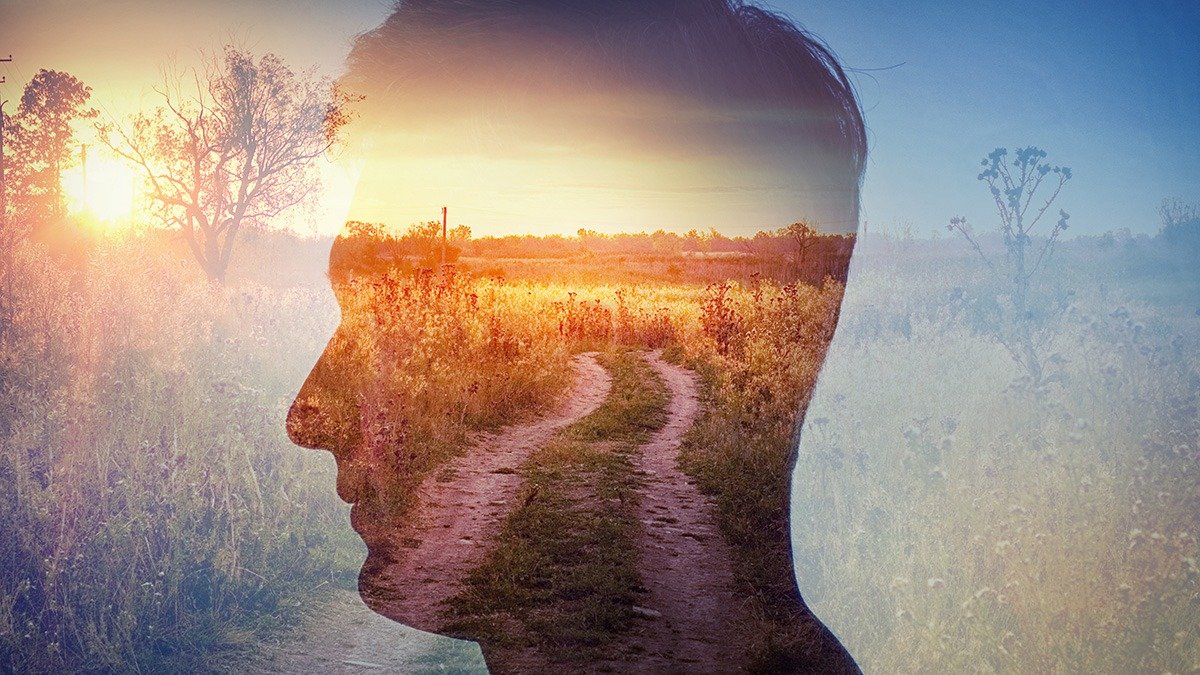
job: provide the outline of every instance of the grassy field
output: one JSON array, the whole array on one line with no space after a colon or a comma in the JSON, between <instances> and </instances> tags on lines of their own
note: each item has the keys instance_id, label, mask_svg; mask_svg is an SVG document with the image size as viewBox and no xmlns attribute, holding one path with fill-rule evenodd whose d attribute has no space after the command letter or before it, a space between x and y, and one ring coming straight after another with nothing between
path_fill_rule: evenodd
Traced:
<instances>
[{"instance_id":1,"label":"grassy field","mask_svg":"<svg viewBox=\"0 0 1200 675\"><path fill-rule=\"evenodd\" d=\"M1200 426L1196 412L1200 403L1200 298L1194 274L1178 271L1176 259L1148 247L1098 248L1079 245L1059 257L1055 268L1040 279L1045 296L1070 298L1064 311L1045 333L1041 350L1052 373L1040 383L1032 381L992 336L988 307L1004 300L1003 287L990 285L988 271L967 258L931 257L928 251L866 250L853 273L838 333L805 427L796 475L793 530L798 572L806 597L869 672L1198 672L1200 665L1200 579L1197 516L1200 511Z\"/></svg>"},{"instance_id":2,"label":"grassy field","mask_svg":"<svg viewBox=\"0 0 1200 675\"><path fill-rule=\"evenodd\" d=\"M1107 250L1076 243L1042 286L1046 297L1069 298L1041 345L1055 378L1032 384L993 337L990 320L1004 293L977 268L943 248L892 241L884 251L865 248L796 461L794 501L787 500L797 410L814 381L844 293L841 282L783 284L763 278L786 259L592 251L542 259L465 257L451 276L403 269L338 288L346 330L333 340L334 368L318 375L326 390L388 393L333 401L338 433L368 435L374 459L363 476L375 508L402 518L413 486L457 450L470 432L538 412L560 393L572 353L599 349L626 396L564 434L522 469L540 496L506 523L504 544L460 602L463 618L488 631L519 615L513 639L563 639L587 655L621 629L633 585L631 559L613 554L629 537L628 506L600 511L594 505L628 494L633 477L623 453L656 421L659 391L631 353L657 347L701 374L704 411L685 442L683 466L715 500L757 628L756 666L781 667L804 640L782 595L792 583L787 521L805 596L869 671L1018 670L1196 671L1198 459L1197 293L1188 267L1146 242ZM214 290L161 237L132 235L99 241L85 255L65 258L26 243L6 276L16 310L0 341L0 444L0 661L29 671L200 669L321 608L323 589L352 584L364 551L334 493L329 455L295 448L284 435L284 412L339 321L324 278L279 264L264 278L250 249L229 287ZM583 542L606 554L560 566L533 587L525 570ZM287 243L264 236L264 258L287 261ZM622 439L616 451L593 442L600 429Z\"/></svg>"},{"instance_id":3,"label":"grassy field","mask_svg":"<svg viewBox=\"0 0 1200 675\"><path fill-rule=\"evenodd\" d=\"M297 451L281 426L291 395L337 316L320 294L301 288L275 292L252 284L216 293L156 243L133 239L98 244L84 263L65 261L35 244L19 249L7 278L17 310L5 330L0 377L0 665L29 672L200 669L223 648L243 646L293 623L322 602L322 588L352 584L364 551L331 489L333 462L317 453Z\"/></svg>"},{"instance_id":4,"label":"grassy field","mask_svg":"<svg viewBox=\"0 0 1200 675\"><path fill-rule=\"evenodd\" d=\"M537 412L560 393L571 354L584 350L667 347L687 359L747 359L740 378L776 362L751 363L736 334L752 316L742 311L774 312L785 323L808 311L816 290L761 281L754 268L781 265L738 260L749 281L708 286L706 278L723 275L729 261L721 257L594 256L543 261L529 278L491 274L464 262L459 273L437 276L397 267L387 274L336 280L343 330L319 278L284 265L265 277L244 266L226 288L212 288L163 237L148 233L99 240L69 257L28 242L18 253L10 278L17 312L4 337L3 518L7 526L0 541L0 660L35 670L205 668L205 662L290 625L322 604L322 588L351 584L364 552L334 494L330 457L293 447L284 436L283 414L331 333L329 367L314 374L338 440L365 440L372 459L360 466L370 508L397 519L410 507L412 487L462 446L468 433ZM254 240L270 259L284 260L278 236ZM624 463L606 467L600 459L595 469L618 490ZM615 351L609 363L619 374L633 367ZM536 472L554 493L550 460Z\"/></svg>"}]
</instances>

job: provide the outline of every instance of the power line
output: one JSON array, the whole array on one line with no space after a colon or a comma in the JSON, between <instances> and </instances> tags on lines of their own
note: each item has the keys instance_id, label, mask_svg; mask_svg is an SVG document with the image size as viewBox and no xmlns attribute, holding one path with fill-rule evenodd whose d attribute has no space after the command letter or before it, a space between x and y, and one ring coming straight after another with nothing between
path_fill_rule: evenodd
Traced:
<instances>
[{"instance_id":1,"label":"power line","mask_svg":"<svg viewBox=\"0 0 1200 675\"><path fill-rule=\"evenodd\" d=\"M10 235L8 218L7 191L4 172L5 165L4 156L4 135L6 124L4 105L8 102L0 97L0 253L3 257L3 263L6 270L11 270L14 239ZM0 336L7 338L7 329L11 321L11 308L9 299L13 296L13 275L9 272L4 275L4 288L0 295ZM11 53L7 58L0 59L4 63L12 63ZM6 83L6 78L0 74L0 84Z\"/></svg>"}]
</instances>

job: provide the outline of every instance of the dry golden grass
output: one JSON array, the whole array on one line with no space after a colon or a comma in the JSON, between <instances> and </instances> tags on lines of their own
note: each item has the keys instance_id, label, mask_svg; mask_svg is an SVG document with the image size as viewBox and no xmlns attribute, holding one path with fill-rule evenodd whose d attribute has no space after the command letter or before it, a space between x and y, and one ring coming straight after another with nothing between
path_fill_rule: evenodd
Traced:
<instances>
[{"instance_id":1,"label":"dry golden grass","mask_svg":"<svg viewBox=\"0 0 1200 675\"><path fill-rule=\"evenodd\" d=\"M808 591L834 625L867 627L847 639L866 668L885 671L1004 670L1195 671L1200 663L1197 545L1196 310L1136 299L1138 293L1166 297L1173 285L1152 276L1130 282L1103 272L1116 264L1083 261L1061 274L1080 294L1047 353L1059 352L1067 380L1033 387L1020 383L1009 357L975 327L987 307L966 304L953 287L983 293L969 272L942 264L855 278L860 310L844 316L846 340L824 376L830 397L809 420L798 483L821 507L796 513L795 543ZM23 248L10 272L16 309L0 344L0 572L0 661L34 670L199 667L221 648L250 644L318 603L327 581L349 582L361 561L361 548L333 494L332 462L286 442L282 415L337 321L318 291L252 285L214 292L150 237L98 243L83 265L57 262L36 246ZM403 511L407 487L461 447L468 433L537 411L561 392L571 353L610 346L662 347L703 374L706 409L686 445L685 466L716 499L744 590L758 603L760 667L785 666L801 635L779 597L791 587L787 496L795 412L807 399L837 314L841 284L785 286L758 280L751 266L739 271L740 283L704 284L715 269L702 260L638 260L638 272L598 259L538 262L527 280L518 271L378 277L338 289L349 331L333 341L327 390L369 393L324 402L349 435L366 433L384 471L371 472L381 507Z\"/></svg>"}]
</instances>

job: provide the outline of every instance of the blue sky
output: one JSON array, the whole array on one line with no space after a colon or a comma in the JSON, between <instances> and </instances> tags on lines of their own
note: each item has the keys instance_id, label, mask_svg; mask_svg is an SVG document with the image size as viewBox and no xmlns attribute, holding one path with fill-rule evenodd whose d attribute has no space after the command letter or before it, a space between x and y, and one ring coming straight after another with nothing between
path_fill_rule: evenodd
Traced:
<instances>
[{"instance_id":1,"label":"blue sky","mask_svg":"<svg viewBox=\"0 0 1200 675\"><path fill-rule=\"evenodd\" d=\"M897 68L855 74L873 143L864 195L864 217L875 225L894 227L908 220L921 235L957 214L967 215L978 228L993 225L987 192L975 179L980 159L994 148L1036 145L1048 151L1050 161L1072 167L1074 176L1058 202L1072 215L1073 234L1129 227L1133 232L1158 230L1157 206L1166 195L1200 203L1200 2L1117 3L1113 2L1069 3L983 0L952 2L866 0L854 3L777 0L770 4L824 39L847 65L866 71L901 64Z\"/></svg>"},{"instance_id":2,"label":"blue sky","mask_svg":"<svg viewBox=\"0 0 1200 675\"><path fill-rule=\"evenodd\" d=\"M975 179L980 159L997 146L1039 145L1050 153L1050 161L1072 167L1074 174L1058 204L1072 214L1072 233L1095 233L1123 227L1150 234L1158 229L1157 206L1166 195L1200 203L1200 2L1172 0L1152 3L1089 2L1083 3L978 0L959 2L864 0L857 2L771 0L766 6L784 12L825 40L846 64L861 71L854 75L866 112L872 147L864 194L864 216L874 228L912 224L914 232L924 236L956 214L966 215L979 229L995 226L986 191ZM0 55L15 54L16 63L0 67L10 82L0 92L9 99L20 95L15 86L41 67L63 68L91 82L106 82L96 96L119 115L117 72L128 87L142 87L157 80L157 69L172 50L184 54L232 35L259 48L276 50L296 64L316 63L335 72L354 34L378 24L388 14L388 0L95 0L0 0Z\"/></svg>"}]
</instances>

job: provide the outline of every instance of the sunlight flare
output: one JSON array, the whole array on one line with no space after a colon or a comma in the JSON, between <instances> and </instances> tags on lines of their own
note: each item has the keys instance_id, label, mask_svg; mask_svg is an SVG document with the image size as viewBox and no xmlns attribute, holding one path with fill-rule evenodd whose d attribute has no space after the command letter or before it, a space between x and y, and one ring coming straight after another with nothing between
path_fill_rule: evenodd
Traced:
<instances>
[{"instance_id":1,"label":"sunlight flare","mask_svg":"<svg viewBox=\"0 0 1200 675\"><path fill-rule=\"evenodd\" d=\"M112 225L129 222L132 216L137 188L137 179L131 167L117 159L93 152L87 159L86 168L81 164L64 171L62 177L63 188L67 196L70 213L90 215L101 222Z\"/></svg>"}]
</instances>

